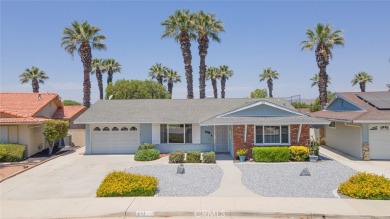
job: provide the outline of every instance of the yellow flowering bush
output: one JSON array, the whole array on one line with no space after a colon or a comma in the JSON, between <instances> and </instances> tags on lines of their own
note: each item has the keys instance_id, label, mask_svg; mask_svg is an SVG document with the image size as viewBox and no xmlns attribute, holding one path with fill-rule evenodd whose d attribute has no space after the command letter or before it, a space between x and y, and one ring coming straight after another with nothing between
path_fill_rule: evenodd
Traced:
<instances>
[{"instance_id":1,"label":"yellow flowering bush","mask_svg":"<svg viewBox=\"0 0 390 219\"><path fill-rule=\"evenodd\" d=\"M98 188L96 193L97 197L106 197L129 196L154 196L156 192L157 188L158 180L156 177L130 173L117 171L113 171L106 176Z\"/></svg>"},{"instance_id":2,"label":"yellow flowering bush","mask_svg":"<svg viewBox=\"0 0 390 219\"><path fill-rule=\"evenodd\" d=\"M385 200L390 200L390 179L386 178L386 177L368 173L363 172L356 174L351 177L345 182L339 185L338 191L343 194L355 198L362 199Z\"/></svg>"},{"instance_id":3,"label":"yellow flowering bush","mask_svg":"<svg viewBox=\"0 0 390 219\"><path fill-rule=\"evenodd\" d=\"M308 147L304 146L292 146L290 147L289 148L290 156L290 160L295 161L304 161L308 158L309 154L309 150Z\"/></svg>"}]
</instances>

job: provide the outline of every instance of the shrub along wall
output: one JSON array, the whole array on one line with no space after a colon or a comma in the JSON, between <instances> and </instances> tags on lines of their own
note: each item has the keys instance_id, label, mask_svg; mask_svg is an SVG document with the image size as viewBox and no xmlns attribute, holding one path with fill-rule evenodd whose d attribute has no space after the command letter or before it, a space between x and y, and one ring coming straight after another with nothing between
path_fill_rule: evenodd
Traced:
<instances>
[{"instance_id":1,"label":"shrub along wall","mask_svg":"<svg viewBox=\"0 0 390 219\"><path fill-rule=\"evenodd\" d=\"M254 147L252 150L252 154L253 158L256 162L288 162L290 157L289 147Z\"/></svg>"},{"instance_id":2,"label":"shrub along wall","mask_svg":"<svg viewBox=\"0 0 390 219\"><path fill-rule=\"evenodd\" d=\"M4 143L0 143L0 162L14 162L23 160L26 149L26 146L24 145L18 144Z\"/></svg>"},{"instance_id":3,"label":"shrub along wall","mask_svg":"<svg viewBox=\"0 0 390 219\"><path fill-rule=\"evenodd\" d=\"M186 153L182 151L174 151L176 152L171 152L169 155L169 163L203 163L216 163L215 152L211 151L212 152L202 152L204 153L197 151L190 151Z\"/></svg>"}]
</instances>

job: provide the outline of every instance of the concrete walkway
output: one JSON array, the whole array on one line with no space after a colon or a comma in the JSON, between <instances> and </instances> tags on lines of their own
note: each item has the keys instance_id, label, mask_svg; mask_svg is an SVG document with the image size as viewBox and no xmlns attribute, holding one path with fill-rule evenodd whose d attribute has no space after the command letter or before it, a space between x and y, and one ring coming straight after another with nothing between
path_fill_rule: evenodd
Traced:
<instances>
[{"instance_id":1,"label":"concrete walkway","mask_svg":"<svg viewBox=\"0 0 390 219\"><path fill-rule=\"evenodd\" d=\"M355 170L361 172L365 172L374 173L379 175L383 175L388 178L390 179L390 161L367 161L359 160L351 156L339 151L326 146L321 146L320 151L320 153L334 160L338 161L338 162Z\"/></svg>"},{"instance_id":2,"label":"concrete walkway","mask_svg":"<svg viewBox=\"0 0 390 219\"><path fill-rule=\"evenodd\" d=\"M242 174L241 172L236 166L232 160L217 160L217 163L219 167L223 170L223 175L220 186L217 190L209 195L209 196L220 197L251 197L260 196L256 194L247 189L242 183L241 178L242 180Z\"/></svg>"}]
</instances>

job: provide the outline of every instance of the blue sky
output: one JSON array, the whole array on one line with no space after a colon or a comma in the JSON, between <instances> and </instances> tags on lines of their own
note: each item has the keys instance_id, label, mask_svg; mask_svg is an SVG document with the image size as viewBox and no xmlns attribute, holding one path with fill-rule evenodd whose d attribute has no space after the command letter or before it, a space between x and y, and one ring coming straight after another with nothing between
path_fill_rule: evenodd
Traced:
<instances>
[{"instance_id":1,"label":"blue sky","mask_svg":"<svg viewBox=\"0 0 390 219\"><path fill-rule=\"evenodd\" d=\"M264 68L271 67L280 73L280 79L274 82L274 96L281 97L300 95L304 98L313 98L318 96L318 89L310 87L310 79L318 70L315 60L314 52L301 52L299 43L305 39L305 29L314 27L319 22L333 24L336 29L343 29L346 41L345 46L334 49L334 58L328 66L328 73L333 80L328 89L335 91L359 91L359 86L352 87L350 82L354 74L360 71L366 71L374 77L374 83L366 85L368 91L385 90L385 84L390 83L390 2L339 2L335 1L303 2L230 1L41 1L1 1L1 92L21 92L32 91L31 84L20 85L18 77L25 69L34 65L45 71L51 78L40 88L40 92L57 92L65 99L73 99L82 102L82 89L83 71L82 64L78 55L73 58L61 48L60 43L63 28L70 25L73 20L81 21L86 20L93 25L100 27L107 38L105 42L108 49L104 51L93 51L93 58L114 58L122 64L122 73L114 75L114 79L146 79L149 67L158 61L176 70L184 77L184 66L179 45L172 40L160 38L163 28L160 24L166 17L177 9L203 10L213 13L223 21L226 32L221 34L221 43L211 42L206 62L208 66L228 65L236 73L227 83L227 97L247 97L255 88L266 88L266 82L259 83L259 74ZM198 85L198 76L199 62L197 44L194 40L192 45L195 97L199 98ZM174 85L174 98L186 98L186 83L183 79L183 83ZM92 76L92 103L98 99L98 90L95 76ZM211 82L206 83L207 96L212 96Z\"/></svg>"}]
</instances>

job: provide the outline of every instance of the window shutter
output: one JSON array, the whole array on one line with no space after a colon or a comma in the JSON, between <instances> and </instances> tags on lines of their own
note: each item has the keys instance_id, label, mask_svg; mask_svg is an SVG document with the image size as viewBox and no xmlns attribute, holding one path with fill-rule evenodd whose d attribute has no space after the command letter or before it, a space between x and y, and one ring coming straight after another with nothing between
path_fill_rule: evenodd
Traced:
<instances>
[{"instance_id":1,"label":"window shutter","mask_svg":"<svg viewBox=\"0 0 390 219\"><path fill-rule=\"evenodd\" d=\"M160 144L160 124L152 124L152 143L155 144Z\"/></svg>"}]
</instances>

